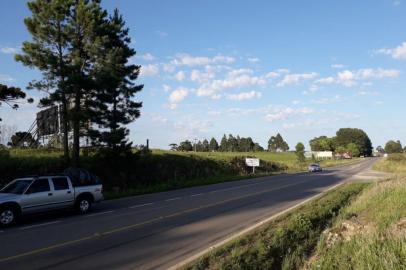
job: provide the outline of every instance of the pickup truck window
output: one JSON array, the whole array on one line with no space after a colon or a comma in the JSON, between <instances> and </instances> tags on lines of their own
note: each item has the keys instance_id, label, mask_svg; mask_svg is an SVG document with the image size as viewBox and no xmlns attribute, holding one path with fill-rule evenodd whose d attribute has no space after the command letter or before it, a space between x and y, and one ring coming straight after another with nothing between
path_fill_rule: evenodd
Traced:
<instances>
[{"instance_id":1,"label":"pickup truck window","mask_svg":"<svg viewBox=\"0 0 406 270\"><path fill-rule=\"evenodd\" d=\"M12 182L1 190L0 192L3 193L19 194L23 194L24 192L27 188L32 182L32 180L18 180L13 182Z\"/></svg>"},{"instance_id":2,"label":"pickup truck window","mask_svg":"<svg viewBox=\"0 0 406 270\"><path fill-rule=\"evenodd\" d=\"M39 179L34 181L27 191L26 194L30 194L34 193L45 192L50 191L50 188L49 183L47 178L43 178L45 179Z\"/></svg>"},{"instance_id":3,"label":"pickup truck window","mask_svg":"<svg viewBox=\"0 0 406 270\"><path fill-rule=\"evenodd\" d=\"M59 190L67 190L69 189L69 185L66 177L54 177L56 178L52 178L52 183L53 181L54 188L56 191Z\"/></svg>"}]
</instances>

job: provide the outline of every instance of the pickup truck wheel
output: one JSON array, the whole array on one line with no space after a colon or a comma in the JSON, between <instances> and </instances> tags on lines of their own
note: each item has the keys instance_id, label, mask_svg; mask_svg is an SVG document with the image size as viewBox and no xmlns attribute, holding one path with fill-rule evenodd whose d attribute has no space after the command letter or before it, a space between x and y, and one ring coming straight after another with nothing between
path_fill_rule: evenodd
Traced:
<instances>
[{"instance_id":1,"label":"pickup truck wheel","mask_svg":"<svg viewBox=\"0 0 406 270\"><path fill-rule=\"evenodd\" d=\"M91 205L91 201L90 199L86 197L81 197L83 198L79 198L76 204L76 208L80 214L85 214L90 211Z\"/></svg>"},{"instance_id":2,"label":"pickup truck wheel","mask_svg":"<svg viewBox=\"0 0 406 270\"><path fill-rule=\"evenodd\" d=\"M3 227L12 226L10 225L14 224L17 218L17 212L12 208L7 207L0 209L0 226Z\"/></svg>"}]
</instances>

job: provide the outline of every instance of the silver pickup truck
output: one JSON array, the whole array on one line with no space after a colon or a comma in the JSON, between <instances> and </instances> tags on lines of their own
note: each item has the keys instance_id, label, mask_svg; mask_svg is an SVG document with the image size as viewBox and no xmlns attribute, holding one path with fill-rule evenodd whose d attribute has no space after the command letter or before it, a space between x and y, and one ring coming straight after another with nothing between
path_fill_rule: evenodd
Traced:
<instances>
[{"instance_id":1,"label":"silver pickup truck","mask_svg":"<svg viewBox=\"0 0 406 270\"><path fill-rule=\"evenodd\" d=\"M60 176L56 175L54 176L28 177L16 179L0 190L0 226L9 226L16 222L19 216L29 213L34 213L73 207L80 213L84 214L90 210L92 203L99 202L103 199L103 188L101 182L97 179L91 182L72 181L70 177L62 175Z\"/></svg>"}]
</instances>

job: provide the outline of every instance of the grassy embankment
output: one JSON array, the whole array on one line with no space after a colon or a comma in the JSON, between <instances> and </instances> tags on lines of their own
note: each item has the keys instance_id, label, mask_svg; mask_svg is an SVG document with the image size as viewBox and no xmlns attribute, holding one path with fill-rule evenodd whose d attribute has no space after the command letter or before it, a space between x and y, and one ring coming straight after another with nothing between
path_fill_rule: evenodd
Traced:
<instances>
[{"instance_id":1,"label":"grassy embankment","mask_svg":"<svg viewBox=\"0 0 406 270\"><path fill-rule=\"evenodd\" d=\"M305 204L290 212L260 227L252 232L216 249L189 265L184 269L293 269L299 269L310 255L316 246L321 233L350 201L365 188L369 184L345 184L345 185L335 189L310 202Z\"/></svg>"},{"instance_id":2,"label":"grassy embankment","mask_svg":"<svg viewBox=\"0 0 406 270\"><path fill-rule=\"evenodd\" d=\"M257 169L255 177L282 173L303 171L306 167L297 165L295 153L270 153L266 152L252 153L211 153L175 152L155 150L151 154L141 155L137 154L128 156L109 158L96 157L91 155L81 157L81 166L93 172L103 180L107 198L111 198L162 191L186 187L216 183L252 177L250 168L246 167L244 163L245 155L261 158L261 167ZM9 155L0 155L0 186L14 178L29 175L35 175L59 173L66 167L62 159L62 151L19 149L9 151ZM321 161L323 167L343 164L355 161L339 160L337 161Z\"/></svg>"},{"instance_id":3,"label":"grassy embankment","mask_svg":"<svg viewBox=\"0 0 406 270\"><path fill-rule=\"evenodd\" d=\"M315 254L308 264L306 268L315 269L406 269L406 155L399 154L390 156L378 162L374 167L378 170L395 173L391 179L374 184L368 189L338 216L332 228L323 234Z\"/></svg>"}]
</instances>

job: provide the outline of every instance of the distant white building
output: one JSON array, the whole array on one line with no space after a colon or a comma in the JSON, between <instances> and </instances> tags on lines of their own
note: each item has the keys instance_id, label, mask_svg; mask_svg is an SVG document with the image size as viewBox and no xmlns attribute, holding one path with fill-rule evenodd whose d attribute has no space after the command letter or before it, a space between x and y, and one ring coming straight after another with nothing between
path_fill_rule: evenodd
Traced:
<instances>
[{"instance_id":1,"label":"distant white building","mask_svg":"<svg viewBox=\"0 0 406 270\"><path fill-rule=\"evenodd\" d=\"M314 157L316 159L333 159L333 152L331 151L309 151L305 152L305 158L310 158Z\"/></svg>"}]
</instances>

